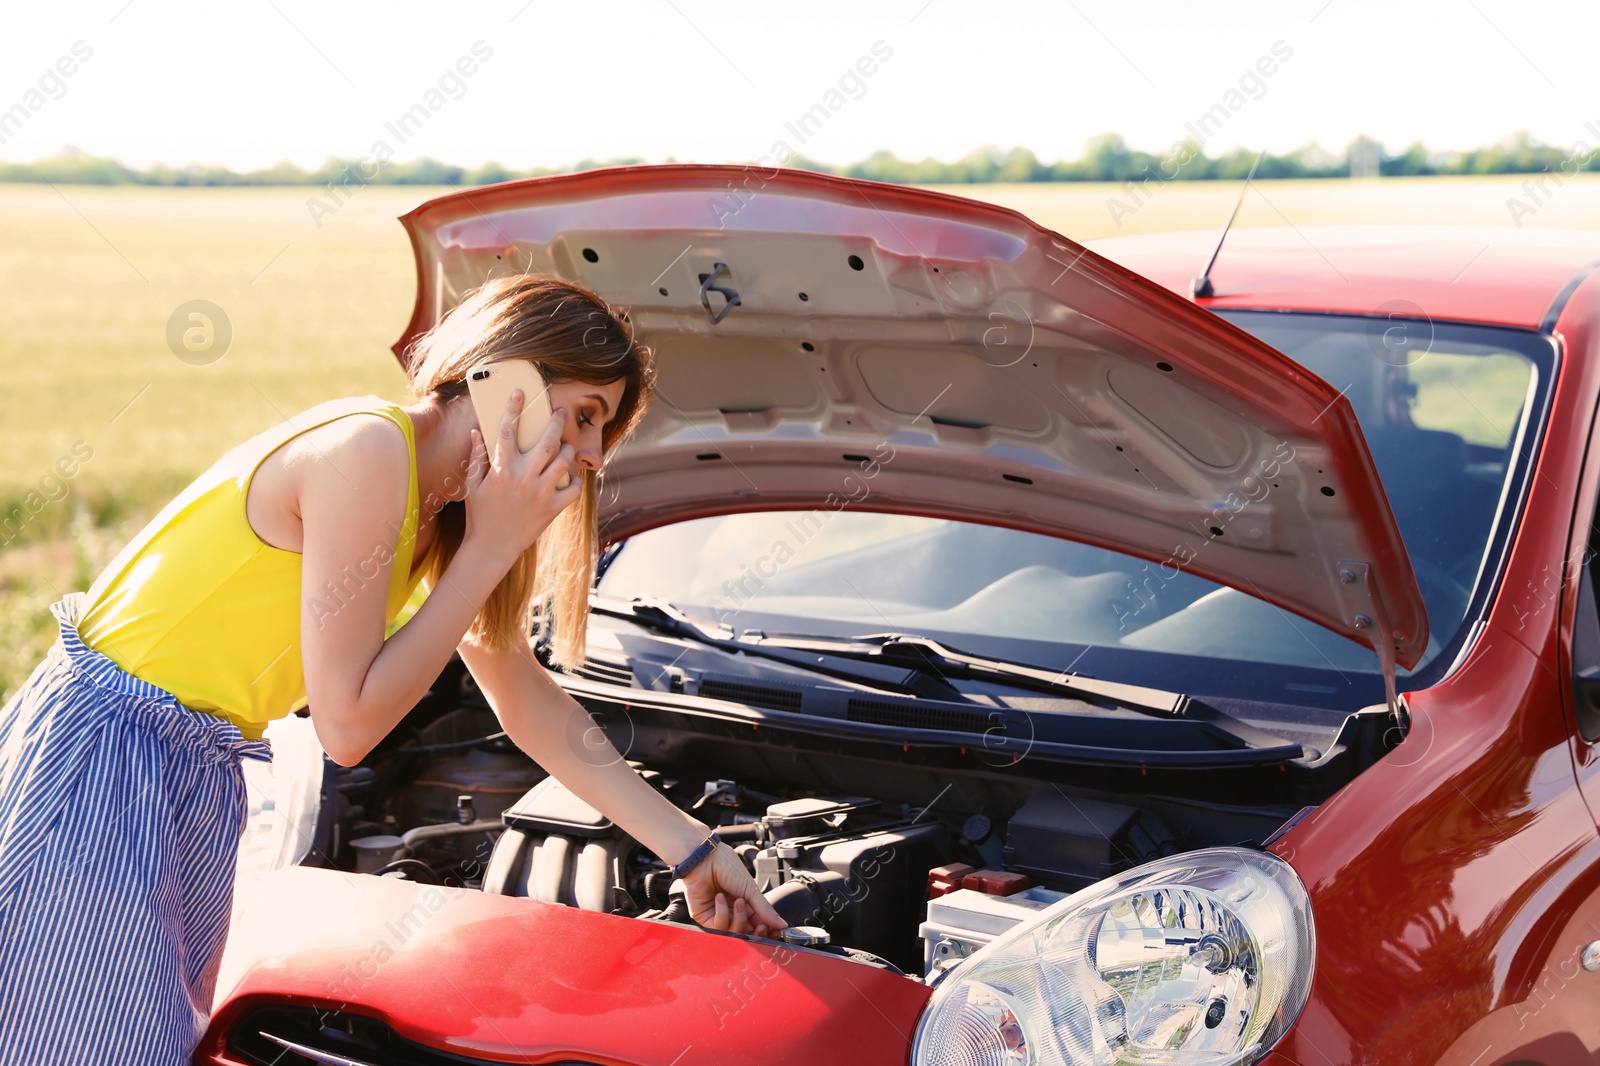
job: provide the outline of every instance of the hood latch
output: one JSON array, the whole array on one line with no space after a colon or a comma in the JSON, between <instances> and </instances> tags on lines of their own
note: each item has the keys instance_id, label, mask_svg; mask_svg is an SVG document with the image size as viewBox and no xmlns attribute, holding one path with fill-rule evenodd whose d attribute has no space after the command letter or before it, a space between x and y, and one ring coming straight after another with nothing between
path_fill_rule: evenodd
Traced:
<instances>
[{"instance_id":1,"label":"hood latch","mask_svg":"<svg viewBox=\"0 0 1600 1066\"><path fill-rule=\"evenodd\" d=\"M727 314L731 308L741 302L740 295L732 284L731 273L725 263L718 262L713 264L713 271L709 274L700 274L699 298L713 325L718 324ZM714 291L723 296L725 301L722 307L716 310L712 308L708 293ZM719 277L726 278L721 283L717 282Z\"/></svg>"}]
</instances>

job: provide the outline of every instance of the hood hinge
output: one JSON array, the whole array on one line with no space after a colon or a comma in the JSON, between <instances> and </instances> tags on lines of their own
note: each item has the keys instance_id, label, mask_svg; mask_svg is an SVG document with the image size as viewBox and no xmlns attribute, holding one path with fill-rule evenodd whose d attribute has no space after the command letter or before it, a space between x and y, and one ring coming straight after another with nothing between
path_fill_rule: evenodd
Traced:
<instances>
[{"instance_id":1,"label":"hood hinge","mask_svg":"<svg viewBox=\"0 0 1600 1066\"><path fill-rule=\"evenodd\" d=\"M1384 680L1387 709L1402 740L1409 730L1409 715L1397 697L1397 680L1396 644L1387 614L1375 584L1370 565L1363 561L1340 560L1337 565L1341 599L1346 611L1346 617L1355 629L1371 632Z\"/></svg>"}]
</instances>

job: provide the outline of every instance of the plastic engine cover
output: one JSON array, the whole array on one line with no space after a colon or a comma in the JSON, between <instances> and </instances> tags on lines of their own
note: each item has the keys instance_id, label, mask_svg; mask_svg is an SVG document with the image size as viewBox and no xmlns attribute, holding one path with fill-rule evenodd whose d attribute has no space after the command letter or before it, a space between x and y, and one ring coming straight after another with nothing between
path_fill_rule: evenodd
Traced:
<instances>
[{"instance_id":1,"label":"plastic engine cover","mask_svg":"<svg viewBox=\"0 0 1600 1066\"><path fill-rule=\"evenodd\" d=\"M496 843L482 884L485 892L528 897L604 913L617 909L613 886L623 884L623 863L629 842L612 822L551 777L538 784L502 814L507 827Z\"/></svg>"},{"instance_id":2,"label":"plastic engine cover","mask_svg":"<svg viewBox=\"0 0 1600 1066\"><path fill-rule=\"evenodd\" d=\"M936 823L911 823L780 840L754 856L754 878L784 918L792 924L821 925L829 931L835 943L848 945L884 958L910 972L921 968L921 944L914 934L922 915L928 869L947 863L951 849L944 828Z\"/></svg>"}]
</instances>

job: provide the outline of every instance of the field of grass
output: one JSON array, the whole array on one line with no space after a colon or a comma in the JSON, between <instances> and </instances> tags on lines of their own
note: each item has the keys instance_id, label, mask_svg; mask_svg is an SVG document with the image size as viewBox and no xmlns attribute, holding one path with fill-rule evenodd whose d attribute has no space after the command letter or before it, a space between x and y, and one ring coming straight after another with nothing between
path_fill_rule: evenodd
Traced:
<instances>
[{"instance_id":1,"label":"field of grass","mask_svg":"<svg viewBox=\"0 0 1600 1066\"><path fill-rule=\"evenodd\" d=\"M409 318L415 282L408 244L395 216L446 190L416 187L365 187L318 227L306 205L314 190L0 186L0 519L32 492L61 496L60 484L51 480L56 461L78 449L93 451L66 485L66 496L49 504L0 550L0 699L17 686L47 647L54 633L47 606L63 590L82 588L132 532L182 485L235 443L324 398L369 393L400 400L406 395L404 378L388 348ZM1261 182L1261 194L1248 198L1238 226L1437 222L1511 226L1506 200L1521 193L1522 177ZM1221 226L1235 202L1233 183L1169 183L1130 215L1114 219L1108 200L1124 191L1116 185L944 186L944 191L1007 205L1074 239ZM166 335L168 317L184 301L206 299L222 307L232 324L232 348L218 362L196 367L173 356ZM1592 226L1600 218L1600 179L1572 181L1525 224L1554 227Z\"/></svg>"}]
</instances>

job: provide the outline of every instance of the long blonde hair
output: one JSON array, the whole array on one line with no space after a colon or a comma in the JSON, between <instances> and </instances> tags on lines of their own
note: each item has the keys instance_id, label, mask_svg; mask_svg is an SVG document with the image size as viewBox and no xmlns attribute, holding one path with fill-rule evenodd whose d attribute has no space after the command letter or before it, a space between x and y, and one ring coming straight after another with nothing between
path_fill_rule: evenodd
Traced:
<instances>
[{"instance_id":1,"label":"long blonde hair","mask_svg":"<svg viewBox=\"0 0 1600 1066\"><path fill-rule=\"evenodd\" d=\"M632 433L642 418L655 389L655 359L649 347L638 342L625 312L611 308L599 295L581 284L535 273L496 277L468 295L431 330L417 339L407 351L407 372L415 395L447 402L467 394L466 375L479 364L514 358L531 359L547 384L566 381L603 385L621 378L627 383L616 411L601 433L605 456ZM581 498L563 511L513 565L487 599L466 637L473 643L492 648L512 648L525 640L536 622L542 640L553 617L555 630L551 660L563 669L574 669L584 658L589 593L598 556L598 471L583 470ZM465 509L460 501L444 504L428 566L428 586L433 589L459 547L465 530Z\"/></svg>"}]
</instances>

